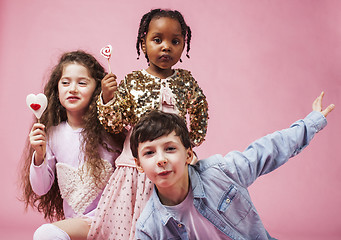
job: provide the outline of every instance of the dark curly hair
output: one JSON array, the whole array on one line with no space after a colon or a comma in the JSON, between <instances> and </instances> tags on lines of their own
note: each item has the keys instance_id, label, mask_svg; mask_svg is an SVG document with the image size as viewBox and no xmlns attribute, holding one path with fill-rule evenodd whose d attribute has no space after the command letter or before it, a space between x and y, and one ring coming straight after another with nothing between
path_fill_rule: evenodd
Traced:
<instances>
[{"instance_id":1,"label":"dark curly hair","mask_svg":"<svg viewBox=\"0 0 341 240\"><path fill-rule=\"evenodd\" d=\"M139 60L140 53L140 49L142 46L142 39L144 39L147 34L149 29L149 25L152 19L157 18L167 17L178 20L181 26L181 31L187 45L186 54L187 57L189 58L190 43L192 35L190 27L187 25L182 15L179 11L175 10L154 9L149 12L143 15L140 22L137 39L136 46L138 57ZM146 53L145 56L149 63L149 59Z\"/></svg>"},{"instance_id":2,"label":"dark curly hair","mask_svg":"<svg viewBox=\"0 0 341 240\"><path fill-rule=\"evenodd\" d=\"M130 143L130 147L133 155L139 162L138 149L139 144L149 141L153 141L163 136L167 136L174 131L176 136L180 136L179 137L184 147L187 149L191 148L191 143L188 129L185 122L183 118L176 114L163 112L159 110L153 110L143 116L134 127L131 134Z\"/></svg>"},{"instance_id":3,"label":"dark curly hair","mask_svg":"<svg viewBox=\"0 0 341 240\"><path fill-rule=\"evenodd\" d=\"M56 126L62 122L67 120L66 110L61 104L59 100L58 89L58 83L63 73L64 68L69 64L77 63L85 67L89 71L89 75L96 81L96 87L94 91L87 110L83 117L84 123L84 127L82 131L83 140L82 145L82 149L85 157L84 162L87 162L89 169L89 174L92 174L96 180L96 184L101 183L100 174L103 167L102 161L98 161L100 158L98 148L101 144L107 151L114 151L105 142L113 142L122 149L125 136L123 133L117 134L110 134L105 132L97 117L97 112L96 101L101 91L101 81L106 73L104 69L98 61L91 55L83 51L80 50L64 53L61 57L58 64L54 68L44 89L44 93L47 97L48 101L48 105L46 110L41 117L40 122L45 125L45 129L47 133L52 126ZM43 196L39 196L33 192L29 178L30 166L34 150L31 148L29 138L26 142L26 147L23 154L22 168L20 172L20 183L23 191L21 200L25 202L25 207L31 206L44 213L44 218L51 221L55 219L60 220L65 218L63 210L63 203L56 178L49 192Z\"/></svg>"}]
</instances>

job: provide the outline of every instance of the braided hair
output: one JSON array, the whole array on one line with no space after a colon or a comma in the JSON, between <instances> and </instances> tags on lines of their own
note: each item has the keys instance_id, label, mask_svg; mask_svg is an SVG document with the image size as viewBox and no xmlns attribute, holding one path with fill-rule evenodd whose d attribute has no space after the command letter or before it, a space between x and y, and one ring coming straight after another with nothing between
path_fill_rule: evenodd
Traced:
<instances>
[{"instance_id":1,"label":"braided hair","mask_svg":"<svg viewBox=\"0 0 341 240\"><path fill-rule=\"evenodd\" d=\"M186 55L189 59L190 42L192 36L190 27L187 25L182 15L179 11L175 10L154 9L149 12L143 15L141 19L137 38L136 47L138 56L137 59L139 59L140 53L140 48L142 44L142 39L144 39L148 32L149 26L150 23L152 19L157 18L168 17L179 21L181 28L181 32L184 38L187 45L186 54ZM148 62L149 62L149 60L147 54L145 54L145 56Z\"/></svg>"}]
</instances>

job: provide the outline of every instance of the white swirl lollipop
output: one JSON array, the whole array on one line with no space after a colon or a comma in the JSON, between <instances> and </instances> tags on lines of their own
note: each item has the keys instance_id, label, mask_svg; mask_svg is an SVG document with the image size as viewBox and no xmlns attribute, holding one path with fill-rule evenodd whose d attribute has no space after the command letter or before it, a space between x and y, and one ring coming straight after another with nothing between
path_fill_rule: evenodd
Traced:
<instances>
[{"instance_id":1,"label":"white swirl lollipop","mask_svg":"<svg viewBox=\"0 0 341 240\"><path fill-rule=\"evenodd\" d=\"M27 95L26 99L26 103L28 107L32 110L35 116L37 117L38 121L38 122L46 108L48 103L47 98L43 93L40 93L36 95L35 94L31 94Z\"/></svg>"},{"instance_id":2,"label":"white swirl lollipop","mask_svg":"<svg viewBox=\"0 0 341 240\"><path fill-rule=\"evenodd\" d=\"M110 61L109 60L111 57L112 50L112 46L110 45L106 45L108 46L103 47L100 52L102 56L108 59L109 72L111 73Z\"/></svg>"}]
</instances>

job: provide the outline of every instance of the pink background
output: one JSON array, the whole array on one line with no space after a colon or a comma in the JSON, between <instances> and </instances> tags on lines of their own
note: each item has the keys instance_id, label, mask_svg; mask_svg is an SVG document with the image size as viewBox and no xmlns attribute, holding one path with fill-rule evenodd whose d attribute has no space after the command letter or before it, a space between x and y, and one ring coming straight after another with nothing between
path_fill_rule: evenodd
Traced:
<instances>
[{"instance_id":1,"label":"pink background","mask_svg":"<svg viewBox=\"0 0 341 240\"><path fill-rule=\"evenodd\" d=\"M231 0L211 1L201 0L185 1L181 0L157 1L148 0L138 1L92 1L0 0L0 65L1 141L0 182L1 186L0 239L31 239L35 229L44 222L43 216L31 210L24 212L23 204L17 200L18 193L17 184L18 164L33 116L24 102L27 94L41 92L50 69L63 51L83 49L93 53L107 69L107 62L99 55L99 50L108 43L113 45L111 67L121 80L127 72L147 67L145 59L136 60L135 44L139 21L143 14L152 8L161 7L181 10L193 32L193 37L189 59L183 56L183 62L176 66L191 70L207 97L210 109L210 116L207 140L197 151L202 158L215 153L224 154L232 150L242 150L255 139L273 131L288 127L294 121L303 117L311 111L311 104L323 89L326 93L324 104L335 103L337 108L328 117L329 125L316 137L308 148L277 171L262 177L250 188L252 198L267 229L275 237L282 239L341 239L341 196L340 125L341 119L340 102L341 84L341 2L337 0L277 0L239 1Z\"/></svg>"}]
</instances>

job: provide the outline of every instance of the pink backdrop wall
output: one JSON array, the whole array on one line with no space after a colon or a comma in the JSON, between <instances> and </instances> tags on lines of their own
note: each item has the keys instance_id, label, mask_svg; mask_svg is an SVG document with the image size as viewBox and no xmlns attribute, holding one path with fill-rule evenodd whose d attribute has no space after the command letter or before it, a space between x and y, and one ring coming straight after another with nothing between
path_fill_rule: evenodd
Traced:
<instances>
[{"instance_id":1,"label":"pink backdrop wall","mask_svg":"<svg viewBox=\"0 0 341 240\"><path fill-rule=\"evenodd\" d=\"M311 103L323 89L326 93L324 104L335 103L337 108L328 117L329 124L313 141L307 149L278 170L259 179L250 189L253 200L266 227L272 235L281 239L341 239L341 190L341 163L339 154L341 129L340 95L341 91L341 2L337 0L316 1L312 0L280 0L236 1L232 0L210 1L201 0L191 1L176 0L168 1L106 1L102 0L92 1L0 0L0 77L1 137L0 184L1 188L0 223L0 239L31 239L33 231L44 222L43 216L31 210L25 213L23 204L17 200L18 192L16 181L19 161L33 116L25 105L26 94L41 92L44 80L62 52L81 48L92 53L107 67L106 61L99 55L99 49L109 43L113 45L111 67L120 80L129 71L147 67L144 58L136 60L135 42L139 21L143 14L152 8L161 7L181 10L193 32L192 47L189 60L184 56L177 66L191 70L206 94L210 109L210 116L207 140L197 151L202 158L215 153L224 154L232 150L242 150L252 141L272 131L288 127L294 121L303 117L311 111Z\"/></svg>"}]
</instances>

